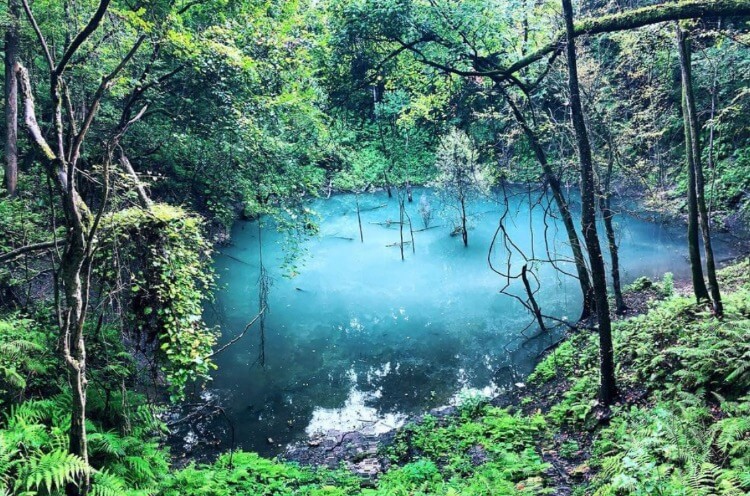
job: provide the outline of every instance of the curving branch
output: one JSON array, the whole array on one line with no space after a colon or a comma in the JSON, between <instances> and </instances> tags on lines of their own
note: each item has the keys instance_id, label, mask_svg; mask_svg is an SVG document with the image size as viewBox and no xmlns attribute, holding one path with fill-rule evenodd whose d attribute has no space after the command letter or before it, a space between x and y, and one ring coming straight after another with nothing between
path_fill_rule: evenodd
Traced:
<instances>
[{"instance_id":1,"label":"curving branch","mask_svg":"<svg viewBox=\"0 0 750 496\"><path fill-rule=\"evenodd\" d=\"M64 71L68 63L77 50L98 27L102 20L107 10L111 0L100 0L99 5L97 9L87 24L75 37L67 49L54 70L54 74L59 77Z\"/></svg>"},{"instance_id":2,"label":"curving branch","mask_svg":"<svg viewBox=\"0 0 750 496\"><path fill-rule=\"evenodd\" d=\"M48 45L44 37L32 12L27 0L22 0L22 5L29 21L44 52L46 60L49 66L50 72L54 72L55 64Z\"/></svg>"},{"instance_id":3,"label":"curving branch","mask_svg":"<svg viewBox=\"0 0 750 496\"><path fill-rule=\"evenodd\" d=\"M112 85L116 76L132 58L145 40L145 36L141 35L137 40L133 46L112 72L103 78L93 97L89 110L74 141L70 162L74 168L80 155L80 149L99 107L101 100L105 93Z\"/></svg>"}]
</instances>

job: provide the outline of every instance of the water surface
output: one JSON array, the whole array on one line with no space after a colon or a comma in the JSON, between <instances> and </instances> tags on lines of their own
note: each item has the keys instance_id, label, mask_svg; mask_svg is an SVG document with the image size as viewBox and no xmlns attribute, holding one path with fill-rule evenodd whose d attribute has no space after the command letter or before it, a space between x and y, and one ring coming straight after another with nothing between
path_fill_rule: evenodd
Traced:
<instances>
[{"instance_id":1,"label":"water surface","mask_svg":"<svg viewBox=\"0 0 750 496\"><path fill-rule=\"evenodd\" d=\"M521 380L532 368L540 353L561 336L562 328L540 335L527 309L515 299L499 291L509 282L489 268L488 252L503 212L505 229L513 244L497 237L491 261L504 272L511 252L511 273L516 276L524 262L519 250L529 258L561 260L557 268L574 273L573 267L563 260L571 255L562 228L540 193L515 190L505 206L499 193L470 202L469 246L464 248L460 236L450 236L457 220L456 209L430 189L414 190L414 203L405 203L414 230L425 228L418 208L424 195L432 210L431 228L414 233L414 245L405 244L405 260L401 261L398 200L381 193L359 196L364 242L360 242L354 195L342 195L314 201L309 206L319 214L320 234L302 243L304 254L297 262L296 275L289 277L290 267L283 267L286 239L264 218L260 242L257 222L239 222L232 231L232 246L221 249L214 262L222 289L207 313L208 320L221 325L224 343L236 335L258 311L260 249L271 281L263 342L257 326L216 359L219 367L211 387L218 394L232 420L238 447L267 454L278 453L283 445L327 429L383 431L400 424L407 416L478 393L488 395ZM642 275L659 278L668 270L681 277L688 271L683 233L621 214L617 219L624 283ZM545 314L575 321L580 311L581 295L576 281L546 263L529 263L541 286L536 297ZM512 279L506 292L523 296L521 281ZM729 248L717 241L718 258ZM407 224L403 239L412 241Z\"/></svg>"}]
</instances>

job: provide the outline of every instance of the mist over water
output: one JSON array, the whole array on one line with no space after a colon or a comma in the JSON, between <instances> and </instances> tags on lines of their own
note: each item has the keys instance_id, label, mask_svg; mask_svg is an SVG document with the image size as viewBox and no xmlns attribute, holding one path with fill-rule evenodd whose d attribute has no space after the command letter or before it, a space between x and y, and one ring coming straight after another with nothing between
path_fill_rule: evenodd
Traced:
<instances>
[{"instance_id":1,"label":"mist over water","mask_svg":"<svg viewBox=\"0 0 750 496\"><path fill-rule=\"evenodd\" d=\"M562 335L562 328L540 335L528 311L515 298L499 293L508 280L489 269L488 252L503 212L507 234L527 257L564 259L571 257L563 227L541 193L514 189L505 209L501 192L469 202L469 247L464 247L460 236L449 236L458 221L456 210L441 202L434 190L414 189L414 202L405 204L415 230L425 228L418 208L423 195L432 209L431 229L414 233L414 245L404 245L405 261L401 261L398 200L383 192L359 196L364 242L360 242L354 195L339 195L311 202L310 207L319 214L320 234L304 242L295 277L283 266L285 235L276 232L270 221L262 220L262 258L271 280L264 339L265 367L260 366L261 342L257 325L218 358L212 385L234 425L237 446L266 454L279 453L282 445L328 429L347 431L362 427L377 432L399 425L407 416L478 393L490 395L521 380L531 371L540 353ZM220 286L215 303L205 310L208 320L222 327L221 345L239 333L258 311L259 257L258 223L239 221L232 231L232 246L222 248L214 259ZM657 278L670 271L679 277L688 272L683 228L675 230L620 214L616 219L624 284L642 275ZM574 321L580 312L581 296L577 281L546 264L529 264L541 285L536 298L545 314ZM491 259L496 269L507 270L508 254L502 237L497 238ZM517 275L524 261L513 248L510 273ZM521 280L512 280L507 291L524 297ZM728 246L717 239L717 259L728 252ZM561 261L558 267L573 274L573 265ZM404 240L411 241L408 225L404 228Z\"/></svg>"}]
</instances>

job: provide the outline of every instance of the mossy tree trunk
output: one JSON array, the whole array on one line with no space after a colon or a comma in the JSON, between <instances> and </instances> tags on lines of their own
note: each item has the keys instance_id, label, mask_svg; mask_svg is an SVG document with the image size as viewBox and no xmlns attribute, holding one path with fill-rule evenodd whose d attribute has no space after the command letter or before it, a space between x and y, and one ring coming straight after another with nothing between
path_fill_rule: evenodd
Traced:
<instances>
[{"instance_id":1,"label":"mossy tree trunk","mask_svg":"<svg viewBox=\"0 0 750 496\"><path fill-rule=\"evenodd\" d=\"M591 268L592 284L596 306L600 351L600 400L604 406L612 406L617 396L617 390L614 366L614 355L605 268L596 225L596 200L593 161L581 101L577 69L577 61L573 20L573 9L570 0L562 0L567 38L566 50L571 112L580 166L582 211L581 216L583 236L589 253L589 263Z\"/></svg>"},{"instance_id":2,"label":"mossy tree trunk","mask_svg":"<svg viewBox=\"0 0 750 496\"><path fill-rule=\"evenodd\" d=\"M701 232L706 261L706 274L708 278L708 287L715 315L723 316L723 308L717 276L710 231L710 222L705 197L705 183L702 165L700 138L692 80L691 59L691 45L687 34L678 23L677 28L677 40L680 63L682 87L682 106L685 134L689 181L689 206L691 210L689 214L689 236L691 263L693 274L694 288L697 300L708 299L708 294L702 276L702 270L699 274L695 267L696 263L700 268L700 254L698 244L698 224ZM699 275L700 279L696 287L696 279Z\"/></svg>"},{"instance_id":3,"label":"mossy tree trunk","mask_svg":"<svg viewBox=\"0 0 750 496\"><path fill-rule=\"evenodd\" d=\"M15 196L17 188L18 168L17 127L18 108L17 104L18 92L18 85L13 71L17 60L19 44L19 28L20 6L18 0L8 0L8 22L5 35L5 54L4 58L5 72L5 121L6 125L5 142L5 165L4 184L7 194L11 197Z\"/></svg>"}]
</instances>

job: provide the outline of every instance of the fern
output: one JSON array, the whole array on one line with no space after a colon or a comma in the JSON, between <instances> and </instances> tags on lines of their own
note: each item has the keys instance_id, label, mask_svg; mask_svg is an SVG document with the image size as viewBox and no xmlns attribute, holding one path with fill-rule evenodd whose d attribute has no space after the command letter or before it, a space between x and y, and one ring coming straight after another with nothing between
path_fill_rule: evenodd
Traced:
<instances>
[{"instance_id":1,"label":"fern","mask_svg":"<svg viewBox=\"0 0 750 496\"><path fill-rule=\"evenodd\" d=\"M92 485L91 492L92 496L121 496L127 493L127 489L125 481L118 476L111 473L106 470L101 470L99 471L95 471L92 476Z\"/></svg>"},{"instance_id":2,"label":"fern","mask_svg":"<svg viewBox=\"0 0 750 496\"><path fill-rule=\"evenodd\" d=\"M62 489L67 483L74 482L76 478L88 472L90 467L79 457L62 450L56 450L48 453L42 453L29 459L20 467L18 479L15 485L16 489L37 490L44 487L49 494L54 489Z\"/></svg>"}]
</instances>

